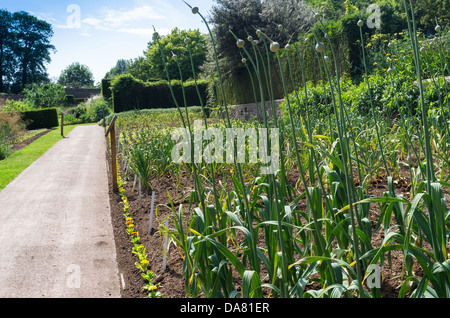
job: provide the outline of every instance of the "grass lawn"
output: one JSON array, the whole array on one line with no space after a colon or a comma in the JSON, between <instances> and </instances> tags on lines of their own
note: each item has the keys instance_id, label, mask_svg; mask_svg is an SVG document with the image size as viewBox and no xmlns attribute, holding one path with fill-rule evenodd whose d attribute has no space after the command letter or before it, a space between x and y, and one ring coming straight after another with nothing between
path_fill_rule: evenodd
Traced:
<instances>
[{"instance_id":1,"label":"grass lawn","mask_svg":"<svg viewBox=\"0 0 450 318\"><path fill-rule=\"evenodd\" d=\"M59 126L52 131L40 138L21 150L14 153L3 161L0 161L0 191L2 190L21 173L55 144L62 139ZM64 125L64 135L66 136L76 127L81 125Z\"/></svg>"}]
</instances>

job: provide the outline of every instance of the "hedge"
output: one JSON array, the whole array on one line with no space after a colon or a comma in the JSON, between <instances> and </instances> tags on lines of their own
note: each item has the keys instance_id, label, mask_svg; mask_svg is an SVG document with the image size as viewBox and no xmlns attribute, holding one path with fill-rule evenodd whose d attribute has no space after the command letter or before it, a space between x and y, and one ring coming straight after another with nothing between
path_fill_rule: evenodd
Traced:
<instances>
[{"instance_id":1,"label":"hedge","mask_svg":"<svg viewBox=\"0 0 450 318\"><path fill-rule=\"evenodd\" d=\"M49 108L45 109L21 112L22 119L26 124L26 128L29 130L34 130L46 128L49 129L59 126L58 113L56 108Z\"/></svg>"},{"instance_id":2,"label":"hedge","mask_svg":"<svg viewBox=\"0 0 450 318\"><path fill-rule=\"evenodd\" d=\"M111 81L111 88L114 113L119 113L132 110L174 108L177 106L173 99L168 81L144 82L139 80L128 74L117 77ZM207 98L207 81L197 81L198 88L201 96L201 102L198 96L196 85L194 81L181 83L181 81L172 81L171 84L178 106L183 107L185 106L183 94L183 87L187 106L200 106L202 102L206 106Z\"/></svg>"}]
</instances>

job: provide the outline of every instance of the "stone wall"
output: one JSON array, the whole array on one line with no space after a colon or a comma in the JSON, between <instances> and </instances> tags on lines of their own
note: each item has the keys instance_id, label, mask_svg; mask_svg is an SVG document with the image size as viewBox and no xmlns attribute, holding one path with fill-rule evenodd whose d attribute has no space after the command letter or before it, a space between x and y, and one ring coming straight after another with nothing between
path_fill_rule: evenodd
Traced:
<instances>
[{"instance_id":1,"label":"stone wall","mask_svg":"<svg viewBox=\"0 0 450 318\"><path fill-rule=\"evenodd\" d=\"M247 121L253 119L261 118L261 122L263 117L262 115L262 107L261 103L255 104L257 103L251 103L247 104L228 106L230 118L234 119L238 119L243 121ZM281 110L279 106L285 100L280 99L274 101L275 106L275 110L278 118L282 115ZM272 119L272 106L270 102L266 102L266 107L267 117L269 120Z\"/></svg>"}]
</instances>

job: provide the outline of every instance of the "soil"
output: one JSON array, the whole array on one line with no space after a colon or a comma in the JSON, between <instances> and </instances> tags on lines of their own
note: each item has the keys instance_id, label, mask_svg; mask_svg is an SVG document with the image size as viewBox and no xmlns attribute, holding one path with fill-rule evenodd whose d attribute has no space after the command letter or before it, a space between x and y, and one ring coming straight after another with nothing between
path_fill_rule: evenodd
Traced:
<instances>
[{"instance_id":1,"label":"soil","mask_svg":"<svg viewBox=\"0 0 450 318\"><path fill-rule=\"evenodd\" d=\"M163 244L164 238L159 231L159 225L163 224L172 214L171 210L166 206L169 205L168 193L171 197L177 212L181 203L186 211L190 201L186 198L191 191L192 181L185 177L179 180L181 186L177 187L176 180L166 176L159 179L153 178L150 183L155 191L155 213L153 219L153 228L151 234L149 225L151 205L151 195L144 190L140 199L137 185L133 188L133 180L128 180L124 186L130 205L130 215L134 220L135 227L139 234L142 243L146 248L150 268L156 276L153 280L154 283L160 283L158 290L167 298L186 298L184 287L185 281L182 272L182 257L173 245L169 247L167 255L167 268L163 272ZM125 283L122 293L123 298L144 298L147 294L141 290L145 282L135 265L137 258L131 252L133 245L127 233L120 196L112 191L112 185L111 174L109 174L111 213L115 237L119 270ZM402 277L403 261L402 251L392 251L390 260L386 259L382 274L381 294L383 298L398 298L400 286L403 281ZM409 194L409 173L405 170L400 173L400 178L395 178L396 194L403 194L406 199L410 199ZM388 190L386 177L381 176L372 180L369 193L375 196L380 196L384 192ZM380 210L376 204L371 204L370 219L374 228L380 214ZM379 229L373 236L373 247L381 246L384 236L383 230ZM289 177L291 184L295 184L299 177L298 172L294 171ZM415 262L415 276L420 277L423 273L419 265ZM125 171L121 171L122 178L126 181ZM445 195L448 203L450 199L447 190ZM169 229L173 221L170 218ZM106 156L110 158L109 149ZM387 266L389 260L392 266ZM315 288L312 284L309 288Z\"/></svg>"}]
</instances>

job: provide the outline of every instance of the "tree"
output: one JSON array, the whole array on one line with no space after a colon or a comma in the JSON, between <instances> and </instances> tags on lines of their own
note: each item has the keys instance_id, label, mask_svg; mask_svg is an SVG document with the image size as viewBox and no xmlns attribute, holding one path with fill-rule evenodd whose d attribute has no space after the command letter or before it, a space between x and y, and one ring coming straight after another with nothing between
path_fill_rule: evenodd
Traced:
<instances>
[{"instance_id":1,"label":"tree","mask_svg":"<svg viewBox=\"0 0 450 318\"><path fill-rule=\"evenodd\" d=\"M22 89L28 84L38 82L48 82L49 80L45 65L51 61L50 52L55 50L54 46L50 44L50 39L53 35L52 26L48 23L33 16L26 12L21 11L13 13L12 18L13 41L11 46L14 56L16 66L15 81L16 90Z\"/></svg>"},{"instance_id":2,"label":"tree","mask_svg":"<svg viewBox=\"0 0 450 318\"><path fill-rule=\"evenodd\" d=\"M137 58L136 58L130 62L130 64L128 68L128 74L130 74L137 79L141 80L145 82L151 80L151 65L147 58L146 58L142 56Z\"/></svg>"},{"instance_id":3,"label":"tree","mask_svg":"<svg viewBox=\"0 0 450 318\"><path fill-rule=\"evenodd\" d=\"M64 87L58 84L49 83L41 85L36 84L32 84L31 88L24 90L25 96L25 101L31 103L37 108L49 108L58 107L62 106L65 100L65 91Z\"/></svg>"},{"instance_id":4,"label":"tree","mask_svg":"<svg viewBox=\"0 0 450 318\"><path fill-rule=\"evenodd\" d=\"M262 8L261 0L216 0L217 4L212 7L209 19L213 26L213 34L215 39L217 52L219 56L221 67L230 72L230 75L242 69L242 59L240 50L236 47L236 40L229 30L231 30L239 39L247 40L247 32L253 34L255 33L254 27L262 27L263 25L261 18Z\"/></svg>"},{"instance_id":5,"label":"tree","mask_svg":"<svg viewBox=\"0 0 450 318\"><path fill-rule=\"evenodd\" d=\"M0 92L6 92L4 80L10 77L11 60L12 60L11 46L13 34L12 33L12 16L8 11L4 10L0 10Z\"/></svg>"},{"instance_id":6,"label":"tree","mask_svg":"<svg viewBox=\"0 0 450 318\"><path fill-rule=\"evenodd\" d=\"M159 42L166 58L166 61L170 79L180 79L180 72L178 68L177 63L172 57L175 55L180 66L182 76L184 80L192 78L192 68L186 41L188 41L191 49L194 70L196 74L200 73L200 68L206 60L207 50L207 43L203 34L198 30L181 30L175 27L169 35L160 37ZM148 42L148 49L144 53L151 67L150 74L153 79L167 79L165 69L159 47L156 41Z\"/></svg>"},{"instance_id":7,"label":"tree","mask_svg":"<svg viewBox=\"0 0 450 318\"><path fill-rule=\"evenodd\" d=\"M94 85L94 77L91 71L86 65L82 65L78 62L75 62L70 65L64 70L62 72L58 80L58 84L66 87L75 88L92 88Z\"/></svg>"},{"instance_id":8,"label":"tree","mask_svg":"<svg viewBox=\"0 0 450 318\"><path fill-rule=\"evenodd\" d=\"M106 73L105 78L107 79L111 79L116 76L121 74L125 74L128 73L129 68L132 62L132 60L129 60L121 59L117 61L115 66L108 72Z\"/></svg>"},{"instance_id":9,"label":"tree","mask_svg":"<svg viewBox=\"0 0 450 318\"><path fill-rule=\"evenodd\" d=\"M282 25L285 31L292 36L295 41L299 34L307 32L314 25L314 12L312 8L302 0L271 0L262 2L262 10L261 14L262 24L261 28L268 36L282 44L286 44L288 38L286 37L284 32L280 32L277 25Z\"/></svg>"}]
</instances>

